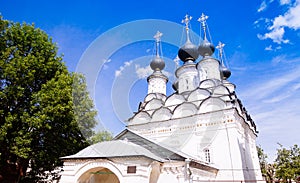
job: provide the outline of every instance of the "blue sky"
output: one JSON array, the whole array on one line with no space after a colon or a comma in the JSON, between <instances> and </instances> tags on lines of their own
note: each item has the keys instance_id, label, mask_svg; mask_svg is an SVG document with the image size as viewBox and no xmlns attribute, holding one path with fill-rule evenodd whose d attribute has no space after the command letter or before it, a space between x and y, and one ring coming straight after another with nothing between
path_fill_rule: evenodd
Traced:
<instances>
[{"instance_id":1,"label":"blue sky","mask_svg":"<svg viewBox=\"0 0 300 183\"><path fill-rule=\"evenodd\" d=\"M47 32L58 45L60 53L64 55L64 60L70 71L77 71L84 72L87 76L90 91L99 112L98 120L103 124L97 127L103 126L116 134L124 128L124 120L130 117L131 113L137 110L138 102L142 101L147 91L146 77L149 72L148 64L153 56L154 50L153 36L158 29L164 34L162 38L163 44L162 50L167 66L165 70L171 82L174 78L175 61L178 47L183 44L181 21L187 13L193 17L191 26L196 35L192 36L194 43L198 44L199 24L196 20L203 13L209 16L208 23L210 34L215 45L220 41L225 42L226 63L232 72L232 76L229 80L237 86L237 94L258 126L259 133L258 142L269 155L270 157L274 157L278 142L287 147L300 143L300 136L298 132L300 127L300 114L299 110L300 98L300 45L300 0L271 0L239 1L233 0L221 1L197 0L135 1L131 0L123 1L56 1L30 1L12 0L8 1L0 0L0 11L4 19L20 22L34 23L38 27ZM169 88L168 93L173 92Z\"/></svg>"}]
</instances>

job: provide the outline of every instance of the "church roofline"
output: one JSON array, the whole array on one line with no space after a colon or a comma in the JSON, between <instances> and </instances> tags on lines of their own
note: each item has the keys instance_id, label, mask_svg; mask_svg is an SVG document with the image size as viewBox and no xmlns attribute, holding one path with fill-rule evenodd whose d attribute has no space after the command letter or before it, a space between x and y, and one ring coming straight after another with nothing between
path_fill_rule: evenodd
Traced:
<instances>
[{"instance_id":1,"label":"church roofline","mask_svg":"<svg viewBox=\"0 0 300 183\"><path fill-rule=\"evenodd\" d=\"M139 157L143 157L162 162L166 161L164 159L156 155L144 147L129 141L116 139L116 140L100 142L89 146L84 149L73 155L63 157L59 158L63 160L70 159L101 159L118 158ZM121 148L122 150L120 154L117 150Z\"/></svg>"},{"instance_id":2,"label":"church roofline","mask_svg":"<svg viewBox=\"0 0 300 183\"><path fill-rule=\"evenodd\" d=\"M213 172L211 173L215 173L219 170L217 168L210 165L205 162L200 161L195 158L180 151L174 149L170 147L164 146L166 145L159 144L149 139L134 132L134 131L127 128L125 129L113 138L113 140L116 140L122 138L122 136L126 134L126 133L130 133L137 136L139 138L137 139L142 139L147 141L155 146L159 147L157 148L153 148L148 150L151 151L155 150L155 151L159 150L160 152L164 150L164 151L166 150L182 158L181 160L179 159L175 159L173 160L178 161L178 160L181 161L190 160L194 168L202 168L204 167L206 171ZM170 161L174 159L172 159L165 159L166 161L164 162L168 162ZM130 141L129 138L128 140ZM134 143L136 142L131 142ZM136 144L139 145L141 144Z\"/></svg>"}]
</instances>

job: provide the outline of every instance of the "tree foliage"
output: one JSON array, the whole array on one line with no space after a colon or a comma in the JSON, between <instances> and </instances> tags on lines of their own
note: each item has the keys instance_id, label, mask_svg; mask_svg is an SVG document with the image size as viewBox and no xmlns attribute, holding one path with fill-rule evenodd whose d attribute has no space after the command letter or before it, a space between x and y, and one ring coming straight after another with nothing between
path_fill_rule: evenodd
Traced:
<instances>
[{"instance_id":1,"label":"tree foliage","mask_svg":"<svg viewBox=\"0 0 300 183\"><path fill-rule=\"evenodd\" d=\"M48 36L46 33L36 28L32 25L15 23L4 20L0 16L0 182L35 182L39 179L47 177L46 172L50 172L62 163L59 159L60 157L72 154L77 152L88 145L84 135L88 137L94 135L91 129L96 125L93 119L96 114L91 101L87 96L85 81L82 76L75 74L70 74L62 61L61 57L57 55L57 47ZM82 121L79 126L77 121ZM82 122L87 121L87 125ZM56 174L51 176L55 178Z\"/></svg>"},{"instance_id":2,"label":"tree foliage","mask_svg":"<svg viewBox=\"0 0 300 183\"><path fill-rule=\"evenodd\" d=\"M265 177L267 176L267 163L268 165L267 159L267 155L265 154L263 149L259 146L257 146L257 150L260 166L262 175Z\"/></svg>"},{"instance_id":3,"label":"tree foliage","mask_svg":"<svg viewBox=\"0 0 300 183\"><path fill-rule=\"evenodd\" d=\"M257 146L257 149L258 155L261 171L263 177L265 178L266 182L271 183L274 181L275 173L274 165L270 163L268 163L267 158L268 158L267 154L265 154L263 149L259 146Z\"/></svg>"},{"instance_id":4,"label":"tree foliage","mask_svg":"<svg viewBox=\"0 0 300 183\"><path fill-rule=\"evenodd\" d=\"M293 146L289 149L284 148L281 144L279 144L281 148L277 149L277 157L275 161L276 177L280 180L287 182L291 182L292 180L296 180L300 175L300 149L297 144Z\"/></svg>"},{"instance_id":5,"label":"tree foliage","mask_svg":"<svg viewBox=\"0 0 300 183\"><path fill-rule=\"evenodd\" d=\"M108 131L103 130L105 131L98 131L90 140L91 144L94 144L99 142L108 141L112 140L113 136L112 133L111 133Z\"/></svg>"},{"instance_id":6,"label":"tree foliage","mask_svg":"<svg viewBox=\"0 0 300 183\"><path fill-rule=\"evenodd\" d=\"M262 175L266 178L266 182L270 182L270 183L275 181L280 182L286 182L299 181L300 177L300 149L298 145L296 145L296 144L288 149L279 144L279 148L277 150L277 156L274 162L272 163L268 163L266 159L267 159L267 155L266 155L261 147L258 147L258 153Z\"/></svg>"},{"instance_id":7,"label":"tree foliage","mask_svg":"<svg viewBox=\"0 0 300 183\"><path fill-rule=\"evenodd\" d=\"M90 99L89 94L87 90L87 87L85 77L81 74L73 74L73 86L72 84L73 92L72 90L73 96L73 107L75 115L75 119L78 124L83 136L87 139L89 139L93 136L95 135L93 129L97 123L95 119L96 114L97 116L97 112L98 111L94 110L94 104L92 100Z\"/></svg>"}]
</instances>

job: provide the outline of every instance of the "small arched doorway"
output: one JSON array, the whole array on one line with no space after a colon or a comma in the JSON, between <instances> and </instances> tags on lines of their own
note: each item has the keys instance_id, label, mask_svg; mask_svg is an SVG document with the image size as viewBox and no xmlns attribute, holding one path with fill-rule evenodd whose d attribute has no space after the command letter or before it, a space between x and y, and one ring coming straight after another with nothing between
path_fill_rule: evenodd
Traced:
<instances>
[{"instance_id":1,"label":"small arched doorway","mask_svg":"<svg viewBox=\"0 0 300 183\"><path fill-rule=\"evenodd\" d=\"M120 183L120 182L118 178L112 171L107 168L103 167L96 167L98 168L93 168L87 171L81 175L77 182L80 183Z\"/></svg>"}]
</instances>

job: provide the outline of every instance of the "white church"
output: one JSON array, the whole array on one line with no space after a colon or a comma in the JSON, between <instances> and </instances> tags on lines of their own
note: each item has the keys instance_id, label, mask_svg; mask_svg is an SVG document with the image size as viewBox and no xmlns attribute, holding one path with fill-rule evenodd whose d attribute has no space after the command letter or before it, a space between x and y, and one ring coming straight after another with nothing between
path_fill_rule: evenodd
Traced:
<instances>
[{"instance_id":1,"label":"white church","mask_svg":"<svg viewBox=\"0 0 300 183\"><path fill-rule=\"evenodd\" d=\"M219 60L212 56L215 50L214 46L207 37L206 21L207 16L203 15L199 18L203 31L203 40L198 47L190 41L190 16L184 18L186 37L186 43L178 50L178 56L183 63L175 72L176 80L173 84L174 93L166 97L166 85L169 79L162 73L166 63L160 55L161 38L162 34L158 32L154 37L156 41L156 54L150 64L153 72L147 79L148 85L148 93L140 104L137 112L129 119L127 127L111 141L98 143L90 146L73 155L62 157L64 164L60 182L65 183L164 183L219 182L263 182L256 147L256 138L258 134L255 124L235 92L235 85L227 80L232 73L223 65L223 44L219 44L216 48L219 49Z\"/></svg>"}]
</instances>

